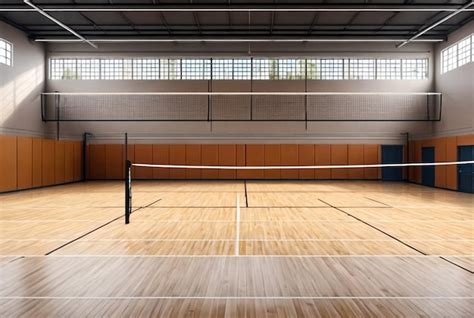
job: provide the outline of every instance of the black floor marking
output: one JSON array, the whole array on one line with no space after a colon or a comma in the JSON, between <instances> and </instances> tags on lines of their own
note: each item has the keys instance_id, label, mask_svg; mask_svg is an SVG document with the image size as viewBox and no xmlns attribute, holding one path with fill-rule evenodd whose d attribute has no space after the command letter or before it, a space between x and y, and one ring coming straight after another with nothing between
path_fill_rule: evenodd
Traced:
<instances>
[{"instance_id":1,"label":"black floor marking","mask_svg":"<svg viewBox=\"0 0 474 318\"><path fill-rule=\"evenodd\" d=\"M245 197L246 204L246 208L248 208L249 207L248 200L247 183L247 180L244 180Z\"/></svg>"},{"instance_id":2,"label":"black floor marking","mask_svg":"<svg viewBox=\"0 0 474 318\"><path fill-rule=\"evenodd\" d=\"M449 263L462 269L467 271L472 274L474 274L474 271L472 271L456 263L455 262L448 259L442 256L440 256L440 258Z\"/></svg>"},{"instance_id":3,"label":"black floor marking","mask_svg":"<svg viewBox=\"0 0 474 318\"><path fill-rule=\"evenodd\" d=\"M45 256L51 255L53 253L71 244L100 229L124 217L125 216L121 215L99 226L80 236L70 241L69 241L62 245L46 253ZM157 202L161 200L161 198L159 199L154 201L148 205L146 206L141 206L132 211L131 214L132 214Z\"/></svg>"},{"instance_id":4,"label":"black floor marking","mask_svg":"<svg viewBox=\"0 0 474 318\"><path fill-rule=\"evenodd\" d=\"M386 235L407 247L423 255L428 256L430 255L414 247L392 235L363 220L337 207L330 205L333 208L353 218ZM441 259L466 271L470 273L474 273L472 271L441 256L438 257L441 258ZM321 199L317 199L320 201L324 203L329 204Z\"/></svg>"},{"instance_id":5,"label":"black floor marking","mask_svg":"<svg viewBox=\"0 0 474 318\"><path fill-rule=\"evenodd\" d=\"M367 197L364 197L367 199L380 204L384 205L384 207L388 207L393 208L393 207L383 202Z\"/></svg>"}]
</instances>

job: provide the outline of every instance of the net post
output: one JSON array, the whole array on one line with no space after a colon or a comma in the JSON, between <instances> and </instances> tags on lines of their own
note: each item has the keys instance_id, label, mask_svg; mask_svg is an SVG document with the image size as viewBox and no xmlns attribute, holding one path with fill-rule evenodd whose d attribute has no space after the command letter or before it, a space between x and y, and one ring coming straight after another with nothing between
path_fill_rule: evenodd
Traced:
<instances>
[{"instance_id":1,"label":"net post","mask_svg":"<svg viewBox=\"0 0 474 318\"><path fill-rule=\"evenodd\" d=\"M125 224L129 224L130 222L130 216L132 207L131 204L131 199L132 195L131 190L131 169L132 165L131 161L127 160L126 159L125 166Z\"/></svg>"}]
</instances>

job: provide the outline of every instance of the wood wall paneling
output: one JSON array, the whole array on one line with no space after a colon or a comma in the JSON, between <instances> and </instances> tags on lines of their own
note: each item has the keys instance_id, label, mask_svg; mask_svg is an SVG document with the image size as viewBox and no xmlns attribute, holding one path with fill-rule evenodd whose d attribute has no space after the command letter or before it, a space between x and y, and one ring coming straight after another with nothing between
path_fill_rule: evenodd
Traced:
<instances>
[{"instance_id":1,"label":"wood wall paneling","mask_svg":"<svg viewBox=\"0 0 474 318\"><path fill-rule=\"evenodd\" d=\"M246 164L246 145L242 144L237 144L236 147L236 165L239 166L245 166ZM245 174L243 170L237 170L236 174L236 178L239 179L245 179Z\"/></svg>"},{"instance_id":2,"label":"wood wall paneling","mask_svg":"<svg viewBox=\"0 0 474 318\"><path fill-rule=\"evenodd\" d=\"M42 186L46 186L55 184L55 141L50 139L43 139L42 142Z\"/></svg>"},{"instance_id":3,"label":"wood wall paneling","mask_svg":"<svg viewBox=\"0 0 474 318\"><path fill-rule=\"evenodd\" d=\"M414 162L422 162L422 149L423 141L419 140L418 140L414 142ZM421 183L421 168L419 167L413 167L414 173L414 182L419 183Z\"/></svg>"},{"instance_id":4,"label":"wood wall paneling","mask_svg":"<svg viewBox=\"0 0 474 318\"><path fill-rule=\"evenodd\" d=\"M457 138L455 137L446 137L446 160L449 161L456 161L457 159ZM457 166L451 166L451 165L446 167L446 186L448 189L457 190L458 187L457 182Z\"/></svg>"},{"instance_id":5,"label":"wood wall paneling","mask_svg":"<svg viewBox=\"0 0 474 318\"><path fill-rule=\"evenodd\" d=\"M55 184L61 184L65 182L65 142L63 141L56 141L54 142L55 148Z\"/></svg>"},{"instance_id":6,"label":"wood wall paneling","mask_svg":"<svg viewBox=\"0 0 474 318\"><path fill-rule=\"evenodd\" d=\"M324 165L322 166L331 164L331 145L327 144L323 144L319 145L315 145L315 165L320 165L318 166ZM331 179L331 170L329 169L316 169L315 172L315 178L318 179Z\"/></svg>"},{"instance_id":7,"label":"wood wall paneling","mask_svg":"<svg viewBox=\"0 0 474 318\"><path fill-rule=\"evenodd\" d=\"M315 165L315 146L312 144L299 144L298 147L298 166L310 166ZM315 169L301 169L298 171L299 179L315 179Z\"/></svg>"},{"instance_id":8,"label":"wood wall paneling","mask_svg":"<svg viewBox=\"0 0 474 318\"><path fill-rule=\"evenodd\" d=\"M105 179L106 175L106 153L104 144L88 144L89 151L88 149L89 157L89 163L88 167L89 179L96 180L101 180Z\"/></svg>"},{"instance_id":9,"label":"wood wall paneling","mask_svg":"<svg viewBox=\"0 0 474 318\"><path fill-rule=\"evenodd\" d=\"M218 164L221 166L237 166L237 158L236 145L228 144L224 144L222 145L218 145ZM219 170L218 173L219 179L236 179L236 170Z\"/></svg>"},{"instance_id":10,"label":"wood wall paneling","mask_svg":"<svg viewBox=\"0 0 474 318\"><path fill-rule=\"evenodd\" d=\"M280 166L281 164L281 149L280 145L276 144L268 144L264 145L264 166ZM265 179L280 179L281 175L279 169L272 169L270 170L264 170L264 175Z\"/></svg>"},{"instance_id":11,"label":"wood wall paneling","mask_svg":"<svg viewBox=\"0 0 474 318\"><path fill-rule=\"evenodd\" d=\"M281 165L286 166L296 166L299 164L298 149L298 144L281 144ZM281 179L299 179L299 171L296 169L282 169L280 173L281 175Z\"/></svg>"},{"instance_id":12,"label":"wood wall paneling","mask_svg":"<svg viewBox=\"0 0 474 318\"><path fill-rule=\"evenodd\" d=\"M331 165L346 165L348 162L348 146L345 144L334 144L332 145L331 146ZM331 179L347 179L348 177L348 169L331 169Z\"/></svg>"},{"instance_id":13,"label":"wood wall paneling","mask_svg":"<svg viewBox=\"0 0 474 318\"><path fill-rule=\"evenodd\" d=\"M364 145L360 144L349 144L348 147L348 164L351 165L357 165L364 164ZM364 179L364 169L362 168L356 168L352 169L348 169L347 176L348 174L348 179Z\"/></svg>"},{"instance_id":14,"label":"wood wall paneling","mask_svg":"<svg viewBox=\"0 0 474 318\"><path fill-rule=\"evenodd\" d=\"M461 136L457 136L457 145L460 146L467 146L474 145L474 135L463 135Z\"/></svg>"},{"instance_id":15,"label":"wood wall paneling","mask_svg":"<svg viewBox=\"0 0 474 318\"><path fill-rule=\"evenodd\" d=\"M169 164L169 145L165 144L156 144L154 145L153 146L153 163L156 164ZM157 169L153 169L153 178L156 179L169 179L170 177L170 173L169 169L165 168L155 168Z\"/></svg>"},{"instance_id":16,"label":"wood wall paneling","mask_svg":"<svg viewBox=\"0 0 474 318\"><path fill-rule=\"evenodd\" d=\"M0 192L16 190L17 188L17 139L15 136L0 135Z\"/></svg>"},{"instance_id":17,"label":"wood wall paneling","mask_svg":"<svg viewBox=\"0 0 474 318\"><path fill-rule=\"evenodd\" d=\"M147 164L152 163L153 159L153 145L149 144L134 144L134 163L140 163ZM133 173L133 179L153 179L153 169L145 167L136 167Z\"/></svg>"},{"instance_id":18,"label":"wood wall paneling","mask_svg":"<svg viewBox=\"0 0 474 318\"><path fill-rule=\"evenodd\" d=\"M264 166L264 145L258 144L246 144L246 166ZM259 170L245 170L244 173L247 179L264 179L265 175L263 170L257 169Z\"/></svg>"},{"instance_id":19,"label":"wood wall paneling","mask_svg":"<svg viewBox=\"0 0 474 318\"><path fill-rule=\"evenodd\" d=\"M219 160L218 155L219 157L218 145L207 144L201 146L201 161L203 166L210 166L219 164ZM219 176L219 170L215 169L203 169L201 172L201 179L217 179Z\"/></svg>"},{"instance_id":20,"label":"wood wall paneling","mask_svg":"<svg viewBox=\"0 0 474 318\"><path fill-rule=\"evenodd\" d=\"M74 181L78 181L82 179L83 161L83 146L82 142L78 141L74 141L73 143L74 171Z\"/></svg>"},{"instance_id":21,"label":"wood wall paneling","mask_svg":"<svg viewBox=\"0 0 474 318\"><path fill-rule=\"evenodd\" d=\"M201 145L197 144L190 144L186 145L186 165L201 165ZM188 179L200 179L201 177L201 169L186 169L185 171L187 180Z\"/></svg>"},{"instance_id":22,"label":"wood wall paneling","mask_svg":"<svg viewBox=\"0 0 474 318\"><path fill-rule=\"evenodd\" d=\"M107 144L105 148L106 158L106 163L105 167L106 171L106 179L110 179L115 180L124 178L124 146L120 144Z\"/></svg>"},{"instance_id":23,"label":"wood wall paneling","mask_svg":"<svg viewBox=\"0 0 474 318\"><path fill-rule=\"evenodd\" d=\"M434 140L435 150L435 162L442 162L446 161L446 138L438 138ZM438 187L442 188L446 188L446 177L447 173L446 166L436 166L435 169L435 186Z\"/></svg>"},{"instance_id":24,"label":"wood wall paneling","mask_svg":"<svg viewBox=\"0 0 474 318\"><path fill-rule=\"evenodd\" d=\"M31 137L18 136L17 139L17 189L25 189L32 188L32 184L33 158L33 141Z\"/></svg>"},{"instance_id":25,"label":"wood wall paneling","mask_svg":"<svg viewBox=\"0 0 474 318\"><path fill-rule=\"evenodd\" d=\"M42 139L40 138L33 138L32 141L32 187L41 187L42 185Z\"/></svg>"},{"instance_id":26,"label":"wood wall paneling","mask_svg":"<svg viewBox=\"0 0 474 318\"><path fill-rule=\"evenodd\" d=\"M175 165L185 165L186 163L186 148L184 144L176 144L174 145L169 145L169 158L170 164ZM186 171L183 169L170 169L170 179L185 179L186 175Z\"/></svg>"},{"instance_id":27,"label":"wood wall paneling","mask_svg":"<svg viewBox=\"0 0 474 318\"><path fill-rule=\"evenodd\" d=\"M66 141L64 142L65 146L65 176L64 181L66 182L70 182L74 181L74 142L72 141Z\"/></svg>"},{"instance_id":28,"label":"wood wall paneling","mask_svg":"<svg viewBox=\"0 0 474 318\"><path fill-rule=\"evenodd\" d=\"M363 146L364 150L364 164L379 164L380 162L380 145L374 144L367 144ZM380 168L364 168L363 171L364 175L364 179L371 180L375 180L380 178Z\"/></svg>"}]
</instances>

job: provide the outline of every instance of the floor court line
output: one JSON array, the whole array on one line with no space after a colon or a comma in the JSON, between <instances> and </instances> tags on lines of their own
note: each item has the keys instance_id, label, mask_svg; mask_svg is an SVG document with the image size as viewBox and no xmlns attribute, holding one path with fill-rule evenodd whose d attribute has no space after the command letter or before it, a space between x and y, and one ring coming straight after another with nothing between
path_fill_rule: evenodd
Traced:
<instances>
[{"instance_id":1,"label":"floor court line","mask_svg":"<svg viewBox=\"0 0 474 318\"><path fill-rule=\"evenodd\" d=\"M345 299L350 300L377 300L379 299L394 300L469 300L474 299L474 297L468 296L214 296L135 296L57 296L6 296L4 297L0 297L0 299L11 300L22 300L29 299L33 300L37 299L54 300L91 300L95 299L100 300L124 300L143 299L158 300L173 299L206 300L217 300L221 299L226 300L247 300L283 300L288 299L315 300L319 299L324 300L341 300Z\"/></svg>"},{"instance_id":2,"label":"floor court line","mask_svg":"<svg viewBox=\"0 0 474 318\"><path fill-rule=\"evenodd\" d=\"M282 255L278 254L270 255L205 255L176 254L172 255L168 254L156 255L136 254L132 255L114 254L80 254L60 255L56 254L52 255L44 255L40 254L38 255L0 255L6 257L44 258L425 258L460 257L465 258L474 256L463 254L431 254L427 255L399 254L380 254L376 255L372 254L346 255L329 254L311 255L296 254L294 255Z\"/></svg>"},{"instance_id":3,"label":"floor court line","mask_svg":"<svg viewBox=\"0 0 474 318\"><path fill-rule=\"evenodd\" d=\"M121 215L99 226L72 240L71 240L64 244L44 254L47 256L73 243L90 234L124 217L125 216ZM132 210L130 214L132 214L144 208L146 208L146 206L144 207L139 207ZM150 203L149 205L151 205L161 200L161 198Z\"/></svg>"},{"instance_id":4,"label":"floor court line","mask_svg":"<svg viewBox=\"0 0 474 318\"><path fill-rule=\"evenodd\" d=\"M240 242L392 242L394 239L321 239L263 239L240 239ZM159 239L89 239L85 238L78 241L83 242L134 242L132 241L157 242L234 242L236 239L165 239L167 238ZM428 239L426 240L422 239L405 239L414 242L474 242L472 239ZM42 241L46 242L61 241L68 241L68 239L36 239L0 239L0 242L27 242Z\"/></svg>"}]
</instances>

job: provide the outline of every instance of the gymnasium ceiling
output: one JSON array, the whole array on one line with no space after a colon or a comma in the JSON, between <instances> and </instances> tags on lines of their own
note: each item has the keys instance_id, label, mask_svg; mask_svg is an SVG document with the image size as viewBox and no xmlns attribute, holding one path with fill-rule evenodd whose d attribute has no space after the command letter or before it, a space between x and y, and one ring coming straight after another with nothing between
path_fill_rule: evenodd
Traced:
<instances>
[{"instance_id":1,"label":"gymnasium ceiling","mask_svg":"<svg viewBox=\"0 0 474 318\"><path fill-rule=\"evenodd\" d=\"M135 1L113 0L58 0L54 1L36 0L31 2L45 10L52 16L88 39L159 38L173 39L188 38L196 39L217 38L321 38L396 38L407 39L453 12L445 9L457 9L471 1L461 0L448 1L424 0L388 0L360 1L355 0L283 1L262 0L256 1L234 0L180 0L170 1L148 0ZM0 0L0 19L22 30L35 39L75 39L72 34L32 9L21 0ZM469 11L462 12L424 34L420 39L445 39L448 34L474 19L474 6L470 6ZM336 9L344 11L320 11L316 9ZM400 9L419 9L419 11L396 11ZM363 11L367 9L381 9L388 11ZM56 11L50 9L69 9L66 11ZM100 11L87 11L87 9L100 9ZM127 11L116 11L126 7ZM146 8L156 10L146 12ZM155 11L160 8L165 11Z\"/></svg>"}]
</instances>

